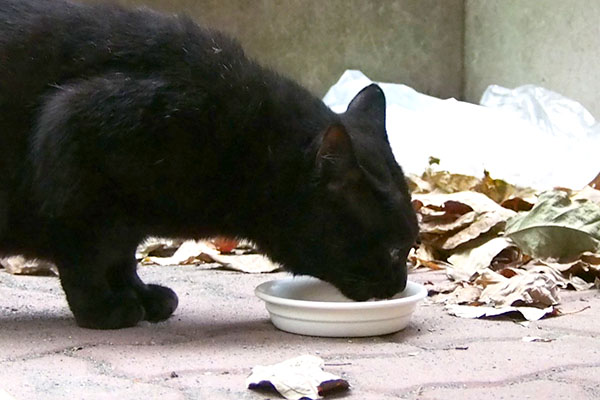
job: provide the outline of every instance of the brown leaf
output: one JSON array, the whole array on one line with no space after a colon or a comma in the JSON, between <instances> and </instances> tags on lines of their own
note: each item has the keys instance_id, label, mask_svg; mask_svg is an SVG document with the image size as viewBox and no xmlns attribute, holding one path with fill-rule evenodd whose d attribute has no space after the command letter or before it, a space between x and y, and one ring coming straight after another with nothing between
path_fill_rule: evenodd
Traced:
<instances>
[{"instance_id":1,"label":"brown leaf","mask_svg":"<svg viewBox=\"0 0 600 400\"><path fill-rule=\"evenodd\" d=\"M484 194L493 200L497 203L501 203L516 192L516 188L512 185L503 180L490 178L491 177L488 171L484 171L484 177L478 184L474 186L472 190L479 192Z\"/></svg>"},{"instance_id":2,"label":"brown leaf","mask_svg":"<svg viewBox=\"0 0 600 400\"><path fill-rule=\"evenodd\" d=\"M505 209L485 195L483 194L471 191L465 191L448 194L442 193L416 194L413 195L413 201L417 200L421 202L423 206L431 209L444 210L445 204L448 202L456 202L469 207L476 212L496 211L504 213L508 215L515 215L512 211Z\"/></svg>"},{"instance_id":3,"label":"brown leaf","mask_svg":"<svg viewBox=\"0 0 600 400\"><path fill-rule=\"evenodd\" d=\"M413 263L416 268L423 266L433 270L438 270L445 269L448 264L438 259L437 252L431 247L422 242L416 250L411 250L409 256L409 260Z\"/></svg>"},{"instance_id":4,"label":"brown leaf","mask_svg":"<svg viewBox=\"0 0 600 400\"><path fill-rule=\"evenodd\" d=\"M473 211L472 207L466 204L453 200L449 200L444 203L443 210L444 211L448 214L463 215L465 214Z\"/></svg>"},{"instance_id":5,"label":"brown leaf","mask_svg":"<svg viewBox=\"0 0 600 400\"><path fill-rule=\"evenodd\" d=\"M421 177L422 180L429 183L431 187L431 191L438 191L444 193L452 193L471 190L476 185L479 183L479 179L472 176L451 173L447 171L435 171L431 169L427 169Z\"/></svg>"},{"instance_id":6,"label":"brown leaf","mask_svg":"<svg viewBox=\"0 0 600 400\"><path fill-rule=\"evenodd\" d=\"M477 303L481 295L482 290L480 287L462 282L462 283L456 285L455 289L449 293L442 293L434 297L432 300L437 303L450 304L470 304Z\"/></svg>"},{"instance_id":7,"label":"brown leaf","mask_svg":"<svg viewBox=\"0 0 600 400\"><path fill-rule=\"evenodd\" d=\"M504 249L493 258L490 265L491 269L496 271L510 267L517 267L527 262L532 258L524 254L518 247L513 245L514 246L509 246Z\"/></svg>"},{"instance_id":8,"label":"brown leaf","mask_svg":"<svg viewBox=\"0 0 600 400\"><path fill-rule=\"evenodd\" d=\"M317 387L319 396L324 396L332 395L338 393L343 392L349 389L349 384L346 380L342 379L334 379L336 380L331 380L323 382Z\"/></svg>"},{"instance_id":9,"label":"brown leaf","mask_svg":"<svg viewBox=\"0 0 600 400\"><path fill-rule=\"evenodd\" d=\"M493 284L487 285L481 294L480 301L497 307L521 305L533 306L542 308L557 304L559 300L558 294L559 284L554 277L549 275L533 271L530 273L525 273L517 275L509 279L503 277L503 281Z\"/></svg>"},{"instance_id":10,"label":"brown leaf","mask_svg":"<svg viewBox=\"0 0 600 400\"><path fill-rule=\"evenodd\" d=\"M472 224L451 236L444 241L441 247L445 250L451 250L457 248L457 247L477 238L486 233L489 232L500 224L504 224L506 222L507 218L506 214L497 212L484 212L476 218L476 219Z\"/></svg>"},{"instance_id":11,"label":"brown leaf","mask_svg":"<svg viewBox=\"0 0 600 400\"><path fill-rule=\"evenodd\" d=\"M562 288L571 288L577 290L585 290L593 287L595 278L600 277L600 266L589 264L581 260L569 263L560 263L549 260L533 260L528 263L523 265L523 269L530 271L535 271L553 276L556 281L560 283Z\"/></svg>"},{"instance_id":12,"label":"brown leaf","mask_svg":"<svg viewBox=\"0 0 600 400\"><path fill-rule=\"evenodd\" d=\"M421 234L421 241L441 250L452 250L479 237L495 228L500 229L503 222L514 215L513 211L504 208L497 204L486 196L480 193L470 192L461 192L450 194L444 194L436 193L420 195L414 195L414 202L418 201L420 205L417 213Z\"/></svg>"},{"instance_id":13,"label":"brown leaf","mask_svg":"<svg viewBox=\"0 0 600 400\"><path fill-rule=\"evenodd\" d=\"M420 177L413 174L407 174L406 179L409 189L411 193L430 193L433 189L432 185L428 182Z\"/></svg>"},{"instance_id":14,"label":"brown leaf","mask_svg":"<svg viewBox=\"0 0 600 400\"><path fill-rule=\"evenodd\" d=\"M448 260L453 266L446 272L455 280L468 280L476 274L481 274L483 271L488 270L495 257L507 248L512 246L511 242L504 238L499 237L490 240L484 244L480 246L458 252L449 257Z\"/></svg>"},{"instance_id":15,"label":"brown leaf","mask_svg":"<svg viewBox=\"0 0 600 400\"><path fill-rule=\"evenodd\" d=\"M456 219L452 220L448 220L444 218L435 218L423 219L420 225L420 231L423 233L427 233L444 234L462 229L473 223L477 217L477 213L473 211L460 216Z\"/></svg>"},{"instance_id":16,"label":"brown leaf","mask_svg":"<svg viewBox=\"0 0 600 400\"><path fill-rule=\"evenodd\" d=\"M533 207L535 205L519 197L513 197L503 201L500 203L502 207L512 210L516 212L525 211L530 211Z\"/></svg>"},{"instance_id":17,"label":"brown leaf","mask_svg":"<svg viewBox=\"0 0 600 400\"><path fill-rule=\"evenodd\" d=\"M589 252L584 252L581 256L581 261L585 262L591 265L600 265L600 254L593 253Z\"/></svg>"},{"instance_id":18,"label":"brown leaf","mask_svg":"<svg viewBox=\"0 0 600 400\"><path fill-rule=\"evenodd\" d=\"M600 173L587 185L590 187L596 189L600 189Z\"/></svg>"},{"instance_id":19,"label":"brown leaf","mask_svg":"<svg viewBox=\"0 0 600 400\"><path fill-rule=\"evenodd\" d=\"M161 257L171 257L182 244L185 241L177 239L171 239L154 237L150 237L138 246L136 253L136 259L141 260L148 256Z\"/></svg>"},{"instance_id":20,"label":"brown leaf","mask_svg":"<svg viewBox=\"0 0 600 400\"><path fill-rule=\"evenodd\" d=\"M427 282L424 284L428 291L428 296L434 296L438 294L446 294L451 293L460 285L462 285L462 282L445 281L438 283L434 284L433 282Z\"/></svg>"},{"instance_id":21,"label":"brown leaf","mask_svg":"<svg viewBox=\"0 0 600 400\"><path fill-rule=\"evenodd\" d=\"M498 273L506 278L511 278L519 274L512 268L508 267L510 268L504 268L502 269L497 271Z\"/></svg>"}]
</instances>

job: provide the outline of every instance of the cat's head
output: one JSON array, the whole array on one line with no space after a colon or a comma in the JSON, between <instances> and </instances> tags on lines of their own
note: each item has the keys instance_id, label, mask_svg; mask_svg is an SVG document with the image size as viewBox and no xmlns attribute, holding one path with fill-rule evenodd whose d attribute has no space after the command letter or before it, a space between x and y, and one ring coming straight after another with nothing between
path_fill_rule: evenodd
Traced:
<instances>
[{"instance_id":1,"label":"cat's head","mask_svg":"<svg viewBox=\"0 0 600 400\"><path fill-rule=\"evenodd\" d=\"M297 216L297 223L290 221L298 236L296 244L299 253L286 267L294 273L312 275L332 283L348 297L357 300L366 300L370 298L388 298L405 288L407 277L406 258L418 234L417 218L411 204L410 196L403 172L396 162L391 150L385 128L385 97L378 85L371 85L362 90L351 102L346 112L340 115L340 122L332 125L320 136L312 152L314 183L310 195L305 199L301 199L303 212Z\"/></svg>"}]
</instances>

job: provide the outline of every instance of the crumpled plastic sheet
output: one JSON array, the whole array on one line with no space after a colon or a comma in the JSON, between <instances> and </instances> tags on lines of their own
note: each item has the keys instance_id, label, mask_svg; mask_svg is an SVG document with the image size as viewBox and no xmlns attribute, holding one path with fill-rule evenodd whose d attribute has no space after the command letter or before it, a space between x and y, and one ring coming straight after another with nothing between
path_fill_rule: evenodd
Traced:
<instances>
[{"instance_id":1,"label":"crumpled plastic sheet","mask_svg":"<svg viewBox=\"0 0 600 400\"><path fill-rule=\"evenodd\" d=\"M490 85L484 92L480 101L481 106L498 108L520 116L523 120L528 120L542 130L551 135L579 140L584 140L594 134L594 130L597 124L592 114L579 103L551 90L534 85L525 85L512 89L496 85Z\"/></svg>"},{"instance_id":2,"label":"crumpled plastic sheet","mask_svg":"<svg viewBox=\"0 0 600 400\"><path fill-rule=\"evenodd\" d=\"M489 171L492 177L503 179L513 184L531 187L541 190L558 186L580 189L591 181L600 171L595 154L600 146L600 130L593 117L583 106L556 93L528 85L513 91L495 86L489 89L484 99L485 106L449 99L444 100L423 94L405 85L389 83L379 83L386 96L387 104L387 117L386 124L391 147L398 162L406 172L420 175L428 165L431 156L441 159L440 167L452 172L482 177L484 169ZM351 99L363 88L373 82L361 72L356 70L347 70L335 85L330 88L323 100L333 111L340 113L345 111Z\"/></svg>"}]
</instances>

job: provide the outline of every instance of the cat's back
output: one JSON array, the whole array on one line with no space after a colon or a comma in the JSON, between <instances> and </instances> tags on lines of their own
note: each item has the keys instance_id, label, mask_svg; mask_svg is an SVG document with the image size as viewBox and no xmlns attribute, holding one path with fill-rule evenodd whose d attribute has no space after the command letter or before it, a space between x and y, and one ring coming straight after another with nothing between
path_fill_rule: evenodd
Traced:
<instances>
[{"instance_id":1,"label":"cat's back","mask_svg":"<svg viewBox=\"0 0 600 400\"><path fill-rule=\"evenodd\" d=\"M38 96L51 85L61 85L77 79L86 79L107 73L118 72L142 75L159 74L183 77L192 73L209 76L219 63L231 63L236 60L246 60L238 43L217 32L199 26L186 16L166 15L146 9L128 9L112 4L87 5L60 0L0 0L0 74L5 84L0 86L0 92L6 97L24 97L24 101L30 102L30 96Z\"/></svg>"}]
</instances>

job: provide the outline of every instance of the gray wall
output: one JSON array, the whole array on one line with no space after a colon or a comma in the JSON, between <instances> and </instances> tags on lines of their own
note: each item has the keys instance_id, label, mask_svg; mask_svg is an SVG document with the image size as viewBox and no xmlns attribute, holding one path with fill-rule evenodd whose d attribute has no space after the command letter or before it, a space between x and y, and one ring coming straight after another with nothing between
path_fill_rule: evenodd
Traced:
<instances>
[{"instance_id":1,"label":"gray wall","mask_svg":"<svg viewBox=\"0 0 600 400\"><path fill-rule=\"evenodd\" d=\"M145 4L163 11L189 13L201 23L229 32L238 38L251 56L302 83L321 97L347 67L360 69L374 80L404 83L422 92L443 98L454 97L477 103L486 87L494 83L509 87L532 83L547 87L579 101L600 120L600 85L595 82L597 67L600 63L600 1L596 0L115 0L130 5ZM78 0L83 1L113 1L109 0Z\"/></svg>"},{"instance_id":2,"label":"gray wall","mask_svg":"<svg viewBox=\"0 0 600 400\"><path fill-rule=\"evenodd\" d=\"M422 92L441 97L459 97L462 91L463 33L463 0L208 0L120 0L121 3L132 5L146 4L153 8L170 12L187 12L202 23L233 34L241 41L248 53L258 60L299 81L320 97L339 78L345 69L352 68L360 69L374 80L406 83Z\"/></svg>"},{"instance_id":3,"label":"gray wall","mask_svg":"<svg viewBox=\"0 0 600 400\"><path fill-rule=\"evenodd\" d=\"M465 99L477 103L487 85L494 83L511 88L528 83L541 85L581 102L596 118L600 120L600 85L597 80L600 63L600 0L465 0Z\"/></svg>"}]
</instances>

